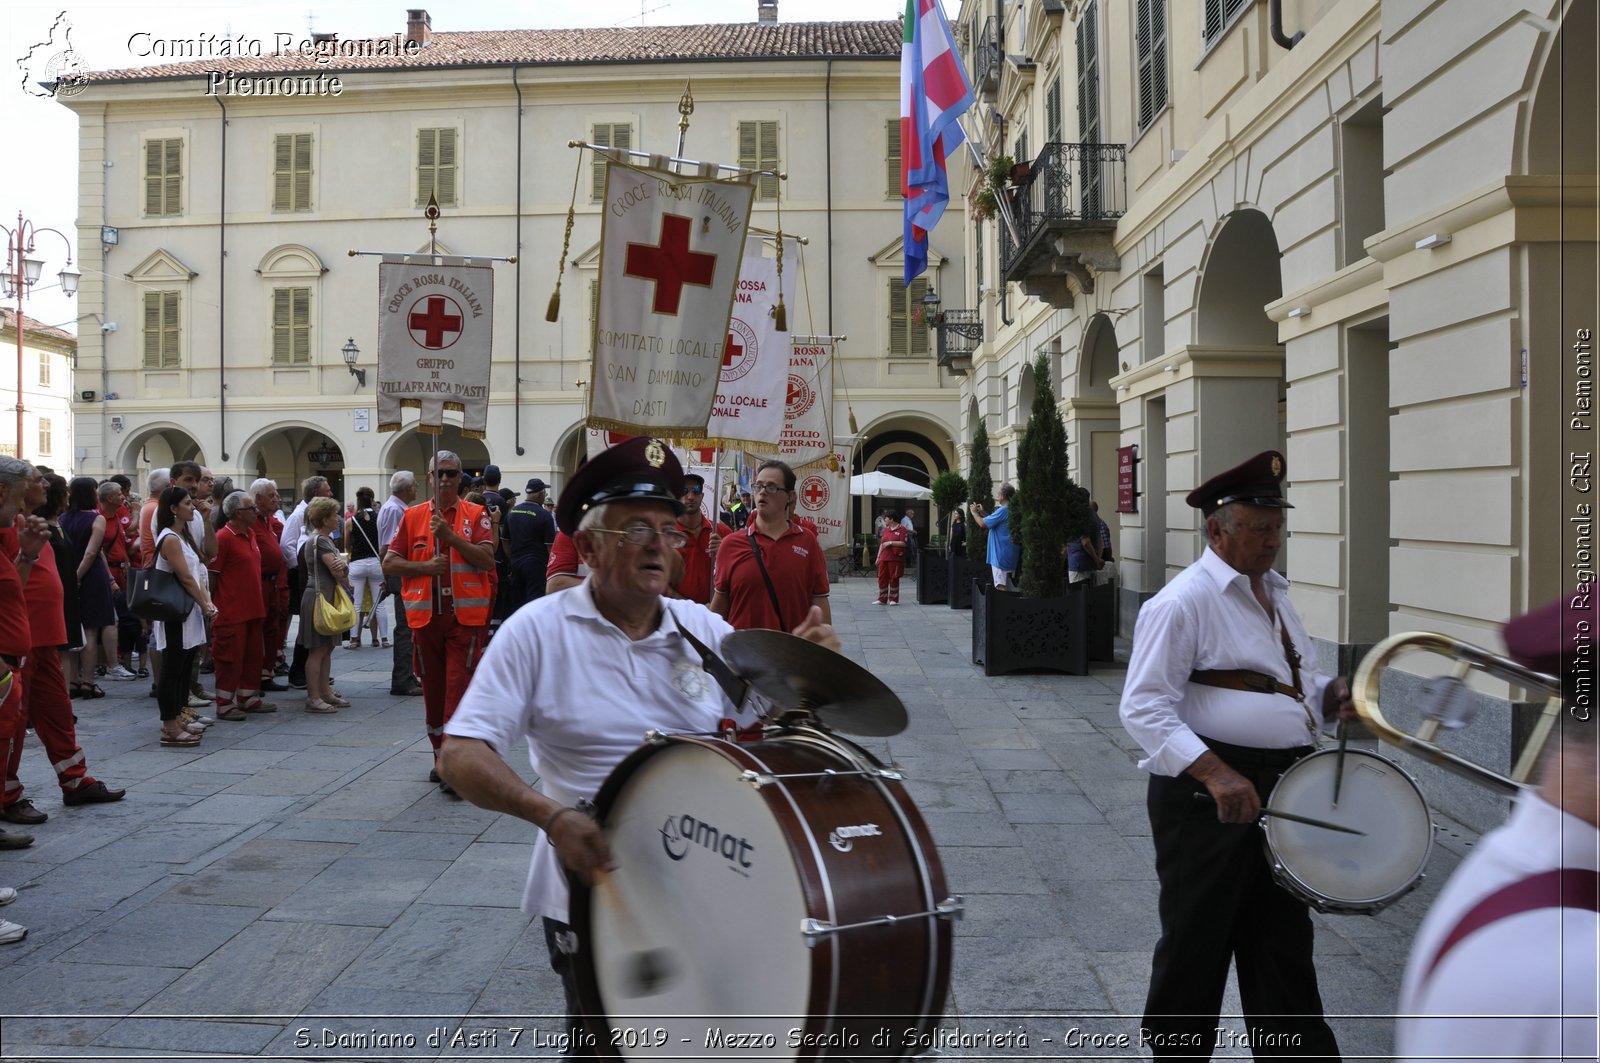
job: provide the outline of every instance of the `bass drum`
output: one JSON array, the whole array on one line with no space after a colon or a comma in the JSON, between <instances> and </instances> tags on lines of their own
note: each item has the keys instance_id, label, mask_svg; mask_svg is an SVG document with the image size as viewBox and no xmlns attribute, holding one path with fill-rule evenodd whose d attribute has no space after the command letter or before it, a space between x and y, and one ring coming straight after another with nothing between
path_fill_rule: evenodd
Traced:
<instances>
[{"instance_id":1,"label":"bass drum","mask_svg":"<svg viewBox=\"0 0 1600 1063\"><path fill-rule=\"evenodd\" d=\"M599 1055L607 1058L802 1059L871 1055L875 1058L908 1058L929 1044L948 990L954 905L948 898L943 870L925 825L899 782L879 775L880 766L868 753L821 730L798 726L759 743L741 745L710 737L673 734L635 751L613 772L596 798L596 816L608 837L618 869L590 890L574 882L570 916L583 944L576 967L579 993ZM890 1046L870 1040L889 1030Z\"/></svg>"},{"instance_id":2,"label":"bass drum","mask_svg":"<svg viewBox=\"0 0 1600 1063\"><path fill-rule=\"evenodd\" d=\"M1433 841L1433 826L1424 797L1412 778L1395 763L1372 752L1347 748L1338 806L1332 802L1338 750L1324 749L1298 760L1280 777L1270 796L1269 807L1363 831L1364 837L1273 817L1262 817L1268 858L1280 885L1322 913L1373 914L1413 890L1422 881Z\"/></svg>"}]
</instances>

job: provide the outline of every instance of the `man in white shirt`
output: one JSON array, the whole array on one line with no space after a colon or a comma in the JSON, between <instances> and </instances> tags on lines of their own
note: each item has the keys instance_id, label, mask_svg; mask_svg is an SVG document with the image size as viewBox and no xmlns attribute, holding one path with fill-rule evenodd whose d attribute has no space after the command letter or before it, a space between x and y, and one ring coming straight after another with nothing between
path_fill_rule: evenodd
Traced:
<instances>
[{"instance_id":1,"label":"man in white shirt","mask_svg":"<svg viewBox=\"0 0 1600 1063\"><path fill-rule=\"evenodd\" d=\"M299 502L284 523L280 544L288 572L291 609L301 600L304 589L304 573L299 563L301 549L304 539L304 515L309 502L315 497L332 497L331 485L325 476L314 475L302 481ZM305 665L308 651L297 639L292 653L288 682L291 687L302 689L306 688Z\"/></svg>"},{"instance_id":2,"label":"man in white shirt","mask_svg":"<svg viewBox=\"0 0 1600 1063\"><path fill-rule=\"evenodd\" d=\"M1211 1058L1230 961L1235 965L1251 1044L1257 1055L1338 1058L1337 1043L1323 1016L1312 955L1312 926L1307 907L1274 882L1256 822L1278 775L1310 750L1325 721L1354 714L1346 680L1325 676L1312 665L1310 639L1288 598L1288 581L1274 570L1284 528L1283 456L1269 450L1213 478L1190 493L1186 502L1204 513L1208 549L1141 609L1121 706L1123 725L1148 753L1138 766L1151 774L1147 798L1156 854L1161 932L1155 951L1141 1037L1157 1058Z\"/></svg>"},{"instance_id":3,"label":"man in white shirt","mask_svg":"<svg viewBox=\"0 0 1600 1063\"><path fill-rule=\"evenodd\" d=\"M552 967L563 980L572 1028L580 1025L573 966L584 945L569 925L565 867L589 883L597 870L612 868L606 837L596 823L574 805L592 800L611 770L640 744L646 730L707 733L738 710L706 671L680 628L714 649L734 629L699 603L665 597L673 573L672 554L686 539L674 521L682 512L683 472L664 442L640 436L601 453L576 473L563 492L557 508L557 525L573 538L591 574L580 586L531 601L508 618L484 655L454 715L447 722L437 771L461 796L479 806L519 817L542 828L549 845L535 842L521 908L542 918ZM543 792L531 789L502 759L516 741L526 740ZM815 607L795 634L838 651L839 641Z\"/></svg>"},{"instance_id":4,"label":"man in white shirt","mask_svg":"<svg viewBox=\"0 0 1600 1063\"><path fill-rule=\"evenodd\" d=\"M386 577L385 584L394 612L394 635L391 680L391 696L422 696L423 689L413 670L413 653L411 629L405 618L399 577ZM402 469L390 477L390 494L378 512L378 554L380 558L386 553L406 511L417 498L415 473Z\"/></svg>"},{"instance_id":5,"label":"man in white shirt","mask_svg":"<svg viewBox=\"0 0 1600 1063\"><path fill-rule=\"evenodd\" d=\"M1521 793L1507 822L1481 839L1438 895L1416 935L1402 984L1397 1031L1397 1057L1407 1060L1512 1059L1595 1060L1600 1049L1596 1009L1600 994L1600 769L1596 743L1594 638L1600 622L1599 598L1587 587L1507 623L1504 634L1510 657L1531 669L1562 678L1564 707L1557 744L1541 771L1538 785Z\"/></svg>"}]
</instances>

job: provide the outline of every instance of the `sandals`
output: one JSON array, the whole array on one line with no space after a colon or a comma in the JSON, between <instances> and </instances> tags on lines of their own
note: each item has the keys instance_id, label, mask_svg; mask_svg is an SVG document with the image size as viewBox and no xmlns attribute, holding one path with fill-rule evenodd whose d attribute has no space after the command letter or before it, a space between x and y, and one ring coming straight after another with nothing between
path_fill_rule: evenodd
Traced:
<instances>
[{"instance_id":1,"label":"sandals","mask_svg":"<svg viewBox=\"0 0 1600 1063\"><path fill-rule=\"evenodd\" d=\"M164 730L161 733L160 746L177 748L198 746L201 742L200 735L183 732L170 734Z\"/></svg>"},{"instance_id":2,"label":"sandals","mask_svg":"<svg viewBox=\"0 0 1600 1063\"><path fill-rule=\"evenodd\" d=\"M305 708L308 713L319 714L331 714L338 712L338 706L329 703L321 699L306 699Z\"/></svg>"},{"instance_id":3,"label":"sandals","mask_svg":"<svg viewBox=\"0 0 1600 1063\"><path fill-rule=\"evenodd\" d=\"M84 684L80 682L74 682L70 684L69 693L71 699L80 699L86 697Z\"/></svg>"},{"instance_id":4,"label":"sandals","mask_svg":"<svg viewBox=\"0 0 1600 1063\"><path fill-rule=\"evenodd\" d=\"M106 692L96 684L82 684L82 697L89 699L105 698Z\"/></svg>"},{"instance_id":5,"label":"sandals","mask_svg":"<svg viewBox=\"0 0 1600 1063\"><path fill-rule=\"evenodd\" d=\"M351 702L337 693L333 693L326 699L327 703L337 708L351 708Z\"/></svg>"},{"instance_id":6,"label":"sandals","mask_svg":"<svg viewBox=\"0 0 1600 1063\"><path fill-rule=\"evenodd\" d=\"M236 705L230 705L225 708L219 709L216 713L216 718L233 722L242 722L248 718L248 714L244 708Z\"/></svg>"}]
</instances>

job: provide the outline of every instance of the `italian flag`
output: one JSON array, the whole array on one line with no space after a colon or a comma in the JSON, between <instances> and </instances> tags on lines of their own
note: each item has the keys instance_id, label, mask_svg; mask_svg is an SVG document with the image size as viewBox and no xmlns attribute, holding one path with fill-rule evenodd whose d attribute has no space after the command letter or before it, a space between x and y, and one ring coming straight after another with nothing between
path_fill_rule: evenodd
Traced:
<instances>
[{"instance_id":1,"label":"italian flag","mask_svg":"<svg viewBox=\"0 0 1600 1063\"><path fill-rule=\"evenodd\" d=\"M975 100L938 0L907 0L902 51L901 94L901 158L902 194L905 201L904 241L905 285L926 270L928 235L941 218L949 199L946 159L965 140L958 119Z\"/></svg>"}]
</instances>

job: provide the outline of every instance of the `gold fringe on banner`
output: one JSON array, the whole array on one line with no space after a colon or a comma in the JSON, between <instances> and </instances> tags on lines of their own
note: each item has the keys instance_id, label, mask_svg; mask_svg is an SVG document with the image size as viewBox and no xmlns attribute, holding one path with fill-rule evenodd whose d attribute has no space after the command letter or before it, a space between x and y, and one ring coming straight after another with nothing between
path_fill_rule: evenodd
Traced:
<instances>
[{"instance_id":1,"label":"gold fringe on banner","mask_svg":"<svg viewBox=\"0 0 1600 1063\"><path fill-rule=\"evenodd\" d=\"M558 264L555 288L549 301L545 318L547 322L554 323L558 321L560 305L560 293L566 259L570 248L570 241L574 226L576 196L584 165L583 152L580 147L571 198L565 225L562 249Z\"/></svg>"}]
</instances>

